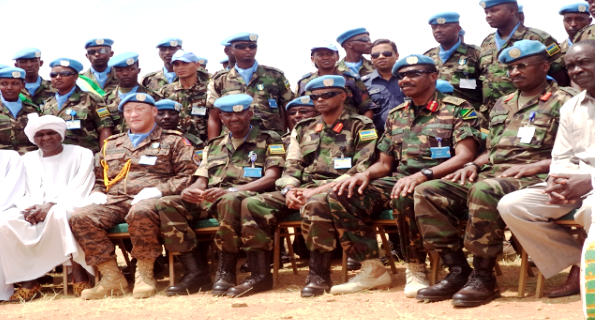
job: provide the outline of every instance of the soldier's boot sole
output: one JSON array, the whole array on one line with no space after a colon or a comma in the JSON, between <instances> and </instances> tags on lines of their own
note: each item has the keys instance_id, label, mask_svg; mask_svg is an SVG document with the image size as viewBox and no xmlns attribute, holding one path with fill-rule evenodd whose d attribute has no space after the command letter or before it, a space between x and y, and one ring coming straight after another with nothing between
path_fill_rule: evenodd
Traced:
<instances>
[{"instance_id":1,"label":"soldier's boot sole","mask_svg":"<svg viewBox=\"0 0 595 320\"><path fill-rule=\"evenodd\" d=\"M156 293L156 288L142 281L135 285L133 292L133 298L138 299L144 298L148 298L154 296Z\"/></svg>"},{"instance_id":2,"label":"soldier's boot sole","mask_svg":"<svg viewBox=\"0 0 595 320\"><path fill-rule=\"evenodd\" d=\"M169 296L184 295L188 295L196 293L202 291L206 291L211 290L213 284L214 283L210 282L205 284L190 288L187 288L187 289L183 291L179 290L171 290L168 288L165 295Z\"/></svg>"},{"instance_id":3,"label":"soldier's boot sole","mask_svg":"<svg viewBox=\"0 0 595 320\"><path fill-rule=\"evenodd\" d=\"M456 307L475 307L483 305L488 303L495 299L499 298L501 297L501 293L499 289L498 290L494 292L489 296L485 298L481 299L453 299L452 301L452 305Z\"/></svg>"},{"instance_id":4,"label":"soldier's boot sole","mask_svg":"<svg viewBox=\"0 0 595 320\"><path fill-rule=\"evenodd\" d=\"M122 288L116 289L111 289L105 288L101 286L97 286L90 289L83 290L81 293L81 298L85 300L102 299L106 297L117 296L123 295L131 292L128 286Z\"/></svg>"}]
</instances>

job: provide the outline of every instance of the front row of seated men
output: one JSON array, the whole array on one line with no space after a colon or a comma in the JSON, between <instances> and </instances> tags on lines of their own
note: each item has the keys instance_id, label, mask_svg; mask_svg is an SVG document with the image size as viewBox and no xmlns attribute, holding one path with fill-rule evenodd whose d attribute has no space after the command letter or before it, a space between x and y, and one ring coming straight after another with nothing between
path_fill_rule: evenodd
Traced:
<instances>
[{"instance_id":1,"label":"front row of seated men","mask_svg":"<svg viewBox=\"0 0 595 320\"><path fill-rule=\"evenodd\" d=\"M595 41L584 41L571 47L567 56L570 77L586 91L582 93L547 80L548 62L546 48L538 41L522 40L500 53L499 62L506 64L517 91L499 100L491 113L486 147L480 131L478 114L467 101L440 93L435 87L437 72L432 58L413 54L397 62L392 71L409 100L390 111L384 134L379 138L370 119L344 111L345 79L340 76L323 76L309 82L306 88L312 95L298 98L287 105L290 119L302 119L286 137L250 125L252 97L242 94L224 96L214 103L229 132L212 140L201 154L178 132L157 125L177 104L165 101L160 111L151 96L140 93L127 96L119 105L130 131L108 138L95 162L96 183L86 203L69 212L71 232L83 251L69 250L75 260L84 255L83 267L97 266L103 278L95 287L81 290L83 299L97 299L131 291L117 264L107 229L127 221L133 246L131 255L138 260L133 293L134 298L150 297L157 292L152 263L162 253L161 238L167 250L178 253L186 273L179 283L166 289L168 295L186 294L211 289L214 295L240 296L272 289L270 257L275 224L298 209L302 218L302 233L310 253L309 273L300 294L304 297L355 292L391 286L391 279L379 258L375 231L366 223L373 213L392 208L407 265L406 297L435 301L452 299L455 306L478 306L500 296L493 269L504 239L504 218L547 278L568 266L579 264L581 244L550 221L582 206L580 200L591 191L592 156L591 135L587 130L595 92ZM192 221L209 216L218 218L220 226L214 239L219 251L219 267L214 283L210 278L204 251L192 229ZM333 286L330 277L331 253L339 244L351 258L361 262L362 271L345 284ZM428 286L425 249L437 250L450 273L434 286ZM35 225L43 224L52 199L40 199L25 211L25 219ZM551 292L550 296L574 295L578 289L578 271L573 267L566 285ZM235 274L239 249L246 251L250 276L238 285ZM24 284L15 295L29 300L40 288ZM589 196L579 213L585 226L590 226ZM63 139L62 128L32 134ZM469 219L463 240L457 232L459 221ZM474 255L472 270L462 252L462 245ZM5 251L11 249L0 243L1 264L6 270ZM30 137L40 148L36 158L46 157L43 145ZM2 220L0 231L11 224Z\"/></svg>"}]
</instances>

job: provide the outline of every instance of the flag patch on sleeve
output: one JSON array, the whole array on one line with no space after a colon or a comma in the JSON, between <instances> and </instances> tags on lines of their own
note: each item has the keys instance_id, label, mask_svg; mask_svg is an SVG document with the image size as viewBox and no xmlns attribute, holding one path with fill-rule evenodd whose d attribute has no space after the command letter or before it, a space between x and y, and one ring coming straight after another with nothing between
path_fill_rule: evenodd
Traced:
<instances>
[{"instance_id":1,"label":"flag patch on sleeve","mask_svg":"<svg viewBox=\"0 0 595 320\"><path fill-rule=\"evenodd\" d=\"M360 130L359 133L360 139L363 141L367 141L377 139L378 137L377 133L375 129L372 129L368 130Z\"/></svg>"}]
</instances>

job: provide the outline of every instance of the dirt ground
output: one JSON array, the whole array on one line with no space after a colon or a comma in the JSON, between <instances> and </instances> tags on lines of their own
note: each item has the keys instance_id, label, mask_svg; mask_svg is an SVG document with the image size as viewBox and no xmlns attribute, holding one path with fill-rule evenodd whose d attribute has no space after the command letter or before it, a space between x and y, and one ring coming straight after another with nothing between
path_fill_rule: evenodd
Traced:
<instances>
[{"instance_id":1,"label":"dirt ground","mask_svg":"<svg viewBox=\"0 0 595 320\"><path fill-rule=\"evenodd\" d=\"M525 298L521 299L517 298L520 258L513 262L501 262L503 274L498 280L503 296L489 304L476 308L456 309L451 306L450 301L434 303L422 303L404 296L403 291L405 280L405 265L397 264L398 273L393 276L392 288L382 291L369 291L351 295L338 296L326 295L310 299L302 299L299 294L307 273L307 266L301 262L298 275L293 275L290 264L285 264L286 268L280 271L279 284L273 291L235 299L211 296L209 292L179 297L167 297L164 292L168 284L168 278L159 281L158 296L149 299L137 300L129 296L93 301L84 301L73 296L63 296L59 274L54 280L56 284L43 287L44 297L28 303L0 303L0 319L157 319L161 320L170 319L290 319L457 319L574 319L582 319L580 296L578 295L566 298L550 299L546 298L536 299L535 294L536 277L529 278ZM545 290L562 283L567 277L568 270L545 282ZM333 282L340 283L340 262L338 259L333 267ZM233 308L232 303L243 302L248 306ZM442 270L439 279L446 274ZM240 274L240 279L248 275Z\"/></svg>"}]
</instances>

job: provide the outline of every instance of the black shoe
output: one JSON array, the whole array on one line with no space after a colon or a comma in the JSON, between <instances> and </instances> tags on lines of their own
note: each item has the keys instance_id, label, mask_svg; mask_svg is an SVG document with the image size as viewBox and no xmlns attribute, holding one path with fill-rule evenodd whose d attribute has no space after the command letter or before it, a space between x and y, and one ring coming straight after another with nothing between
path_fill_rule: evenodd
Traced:
<instances>
[{"instance_id":1,"label":"black shoe","mask_svg":"<svg viewBox=\"0 0 595 320\"><path fill-rule=\"evenodd\" d=\"M497 284L496 278L493 272L493 269L496 262L496 258L484 258L475 256L473 261L474 269L469 278L469 280L465 286L458 292L454 294L452 304L457 307L473 307L482 305L488 303L494 299L501 297L501 294Z\"/></svg>"},{"instance_id":2,"label":"black shoe","mask_svg":"<svg viewBox=\"0 0 595 320\"><path fill-rule=\"evenodd\" d=\"M248 265L252 274L240 284L234 287L229 288L226 295L232 297L245 296L265 291L271 290L273 286L273 280L271 272L270 259L270 253L267 251L247 251Z\"/></svg>"},{"instance_id":3,"label":"black shoe","mask_svg":"<svg viewBox=\"0 0 595 320\"><path fill-rule=\"evenodd\" d=\"M167 296L180 295L187 295L201 291L208 290L212 287L213 283L210 277L209 272L208 263L202 260L197 251L193 251L179 255L178 258L185 268L185 274L178 284L168 287L166 291Z\"/></svg>"},{"instance_id":4,"label":"black shoe","mask_svg":"<svg viewBox=\"0 0 595 320\"><path fill-rule=\"evenodd\" d=\"M326 252L310 251L309 269L309 273L306 279L306 284L301 291L301 297L311 297L323 295L325 292L329 292L332 286L332 282L330 277L331 271L331 264L332 252Z\"/></svg>"},{"instance_id":5,"label":"black shoe","mask_svg":"<svg viewBox=\"0 0 595 320\"><path fill-rule=\"evenodd\" d=\"M212 291L212 295L218 296L225 295L228 289L233 287L237 284L236 275L236 268L238 257L238 253L234 253L226 252L219 251L218 269L215 283L213 284Z\"/></svg>"},{"instance_id":6,"label":"black shoe","mask_svg":"<svg viewBox=\"0 0 595 320\"><path fill-rule=\"evenodd\" d=\"M348 258L347 261L347 270L352 271L356 270L360 270L361 268L361 263L358 261L351 258Z\"/></svg>"},{"instance_id":7,"label":"black shoe","mask_svg":"<svg viewBox=\"0 0 595 320\"><path fill-rule=\"evenodd\" d=\"M440 255L444 264L448 266L449 270L449 274L441 281L429 287L418 290L416 297L415 299L433 302L451 299L455 293L465 286L472 271L468 263L462 250L454 251L442 251Z\"/></svg>"}]
</instances>

